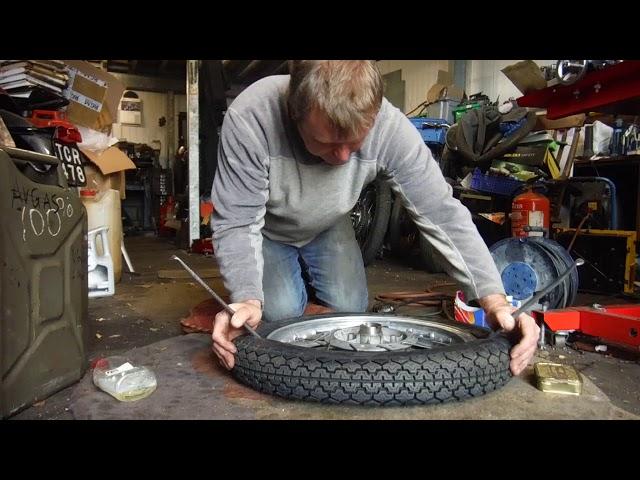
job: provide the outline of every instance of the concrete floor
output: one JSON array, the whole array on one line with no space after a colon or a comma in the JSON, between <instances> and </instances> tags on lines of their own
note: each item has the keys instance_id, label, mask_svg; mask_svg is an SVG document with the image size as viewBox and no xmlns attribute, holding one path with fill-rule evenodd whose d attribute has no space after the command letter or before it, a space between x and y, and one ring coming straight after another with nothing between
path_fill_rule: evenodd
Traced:
<instances>
[{"instance_id":1,"label":"concrete floor","mask_svg":"<svg viewBox=\"0 0 640 480\"><path fill-rule=\"evenodd\" d=\"M147 410L147 418L466 418L520 418L525 419L592 418L613 419L640 418L640 364L636 361L626 361L596 353L578 351L568 348L550 348L539 352L537 360L554 361L572 365L584 375L584 393L580 398L545 394L534 388L532 367L501 390L485 397L461 403L432 407L378 409L351 407L334 407L286 401L254 392L240 385L226 372L218 368L207 351L207 338L202 335L190 335L197 340L179 340L174 337L183 336L178 320L188 314L190 308L208 298L208 294L192 280L168 280L158 278L157 271L165 269L178 269L179 265L169 257L177 251L169 240L152 237L127 237L126 245L138 276L124 273L113 297L91 299L89 303L90 343L88 348L90 359L127 352L133 356L141 354L160 345L190 345L190 349L176 351L175 355L185 354L185 364L198 358L208 366L194 369L203 375L199 383L210 381L213 389L221 385L220 391L201 406L211 415L178 410L175 416L167 417L165 401L179 403L174 397L179 389L167 385L160 387L149 399L156 397L157 410ZM370 298L383 291L420 290L435 282L448 280L444 274L433 275L408 267L405 263L390 259L378 260L367 269ZM82 381L15 415L11 419L73 419L71 404L78 401L80 391L91 396L90 376L86 375ZM178 252L196 270L214 267L212 258ZM126 418L133 410L118 410L117 401L111 411L111 417L92 416L92 418ZM577 303L620 303L619 299L591 297ZM221 279L208 279L215 291L224 292ZM167 358L158 357L158 368L165 373ZM173 376L175 372L168 371L166 375Z\"/></svg>"}]
</instances>

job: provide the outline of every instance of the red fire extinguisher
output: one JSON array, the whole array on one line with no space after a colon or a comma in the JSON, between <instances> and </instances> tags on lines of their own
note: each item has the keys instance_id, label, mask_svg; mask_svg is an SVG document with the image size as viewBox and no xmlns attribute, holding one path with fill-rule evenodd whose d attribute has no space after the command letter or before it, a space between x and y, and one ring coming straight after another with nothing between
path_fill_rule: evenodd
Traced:
<instances>
[{"instance_id":1,"label":"red fire extinguisher","mask_svg":"<svg viewBox=\"0 0 640 480\"><path fill-rule=\"evenodd\" d=\"M550 221L550 202L548 198L541 194L533 191L533 186L528 186L525 192L515 197L512 202L511 227L513 237L519 237L548 236Z\"/></svg>"}]
</instances>

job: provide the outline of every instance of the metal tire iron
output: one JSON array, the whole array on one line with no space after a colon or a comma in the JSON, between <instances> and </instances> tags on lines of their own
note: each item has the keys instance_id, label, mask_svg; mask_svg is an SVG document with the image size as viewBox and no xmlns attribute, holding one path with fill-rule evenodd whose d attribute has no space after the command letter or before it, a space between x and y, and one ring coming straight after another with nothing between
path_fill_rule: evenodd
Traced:
<instances>
[{"instance_id":1,"label":"metal tire iron","mask_svg":"<svg viewBox=\"0 0 640 480\"><path fill-rule=\"evenodd\" d=\"M522 313L526 312L534 305L538 303L541 298L549 293L557 286L571 273L573 269L584 264L585 263L582 258L578 258L571 267L567 268L557 279L542 289L511 314L517 324L517 317ZM501 328L498 332L503 331Z\"/></svg>"},{"instance_id":2,"label":"metal tire iron","mask_svg":"<svg viewBox=\"0 0 640 480\"><path fill-rule=\"evenodd\" d=\"M567 269L553 282L544 288L532 297L520 307L511 314L515 318L522 313L527 311L530 307L534 305L544 296L550 292L558 285L571 273L573 269L584 264L585 263L582 258L578 258L571 267Z\"/></svg>"},{"instance_id":3,"label":"metal tire iron","mask_svg":"<svg viewBox=\"0 0 640 480\"><path fill-rule=\"evenodd\" d=\"M212 289L205 283L203 279L199 276L181 259L174 254L171 258L179 262L188 273L211 295L230 315L234 315L236 312ZM252 328L246 323L244 323L243 326L249 333L258 338L261 338L259 334Z\"/></svg>"}]
</instances>

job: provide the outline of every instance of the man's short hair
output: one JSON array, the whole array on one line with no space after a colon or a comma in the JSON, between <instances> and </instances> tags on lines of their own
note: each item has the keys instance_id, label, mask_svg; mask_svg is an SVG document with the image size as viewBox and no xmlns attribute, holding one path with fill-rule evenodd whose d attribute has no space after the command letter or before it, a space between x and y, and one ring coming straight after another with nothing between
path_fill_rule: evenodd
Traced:
<instances>
[{"instance_id":1,"label":"man's short hair","mask_svg":"<svg viewBox=\"0 0 640 480\"><path fill-rule=\"evenodd\" d=\"M372 126L382 101L383 93L383 82L381 74L373 61L361 60L293 60L288 64L291 77L288 93L287 104L291 118L298 123L305 119L310 110L317 108L327 116L341 137L356 135L363 130Z\"/></svg>"}]
</instances>

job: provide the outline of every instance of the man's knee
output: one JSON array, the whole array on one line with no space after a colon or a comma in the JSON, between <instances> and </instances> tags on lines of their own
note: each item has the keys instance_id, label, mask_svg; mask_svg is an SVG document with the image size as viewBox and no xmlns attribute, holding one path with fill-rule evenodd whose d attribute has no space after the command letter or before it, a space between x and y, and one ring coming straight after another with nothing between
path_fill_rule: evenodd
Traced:
<instances>
[{"instance_id":1,"label":"man's knee","mask_svg":"<svg viewBox=\"0 0 640 480\"><path fill-rule=\"evenodd\" d=\"M306 300L306 294L300 298L296 298L296 295L269 296L268 299L265 295L263 314L263 320L268 322L284 320L285 319L298 317L303 314L307 299Z\"/></svg>"},{"instance_id":2,"label":"man's knee","mask_svg":"<svg viewBox=\"0 0 640 480\"><path fill-rule=\"evenodd\" d=\"M268 321L277 321L302 315L306 304L307 298L298 258L297 248L264 238L263 239L263 255L265 259L263 277L263 287L264 297L263 320Z\"/></svg>"},{"instance_id":3,"label":"man's knee","mask_svg":"<svg viewBox=\"0 0 640 480\"><path fill-rule=\"evenodd\" d=\"M368 305L368 292L366 288L351 286L348 288L333 288L327 293L327 297L325 301L329 307L339 312L366 312Z\"/></svg>"}]
</instances>

